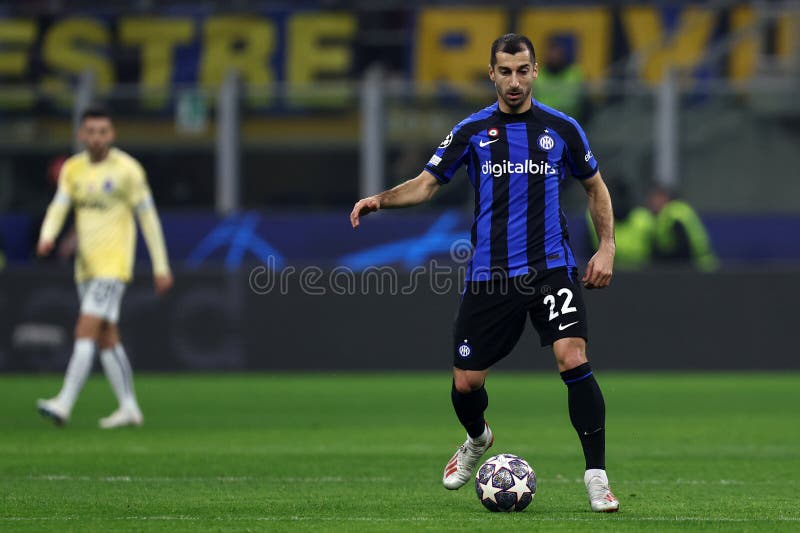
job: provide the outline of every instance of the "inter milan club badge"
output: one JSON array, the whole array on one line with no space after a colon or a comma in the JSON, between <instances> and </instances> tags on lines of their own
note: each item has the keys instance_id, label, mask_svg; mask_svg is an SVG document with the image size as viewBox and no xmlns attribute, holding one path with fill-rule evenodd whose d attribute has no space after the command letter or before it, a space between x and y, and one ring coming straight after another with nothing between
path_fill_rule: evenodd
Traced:
<instances>
[{"instance_id":1,"label":"inter milan club badge","mask_svg":"<svg viewBox=\"0 0 800 533\"><path fill-rule=\"evenodd\" d=\"M555 143L554 139L546 133L539 136L537 141L538 145L542 150L549 151L554 147Z\"/></svg>"},{"instance_id":2,"label":"inter milan club badge","mask_svg":"<svg viewBox=\"0 0 800 533\"><path fill-rule=\"evenodd\" d=\"M457 350L460 357L465 359L470 357L471 353L471 348L469 344L467 339L463 339L465 340L458 346Z\"/></svg>"},{"instance_id":3,"label":"inter milan club badge","mask_svg":"<svg viewBox=\"0 0 800 533\"><path fill-rule=\"evenodd\" d=\"M497 128L489 128L487 132L488 136L494 138L498 136L499 134L499 132Z\"/></svg>"}]
</instances>

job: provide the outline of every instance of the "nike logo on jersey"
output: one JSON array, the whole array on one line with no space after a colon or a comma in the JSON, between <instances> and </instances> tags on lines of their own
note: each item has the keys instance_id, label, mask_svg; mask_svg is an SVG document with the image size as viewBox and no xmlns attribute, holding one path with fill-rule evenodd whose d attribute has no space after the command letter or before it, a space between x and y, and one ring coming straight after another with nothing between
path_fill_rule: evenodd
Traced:
<instances>
[{"instance_id":1,"label":"nike logo on jersey","mask_svg":"<svg viewBox=\"0 0 800 533\"><path fill-rule=\"evenodd\" d=\"M499 140L501 139L492 139L494 140L486 141L480 141L479 145L482 148Z\"/></svg>"},{"instance_id":2,"label":"nike logo on jersey","mask_svg":"<svg viewBox=\"0 0 800 533\"><path fill-rule=\"evenodd\" d=\"M559 328L558 326L559 331L562 331L578 323L580 321L576 321L565 325L559 324Z\"/></svg>"}]
</instances>

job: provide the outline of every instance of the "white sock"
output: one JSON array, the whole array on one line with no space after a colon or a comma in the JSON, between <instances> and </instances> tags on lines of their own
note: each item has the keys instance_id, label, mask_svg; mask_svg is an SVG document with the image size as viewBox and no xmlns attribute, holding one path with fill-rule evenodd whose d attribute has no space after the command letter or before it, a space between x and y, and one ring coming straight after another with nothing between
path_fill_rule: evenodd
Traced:
<instances>
[{"instance_id":1,"label":"white sock","mask_svg":"<svg viewBox=\"0 0 800 533\"><path fill-rule=\"evenodd\" d=\"M57 401L60 403L70 412L91 371L94 357L95 344L93 340L89 338L79 338L75 340L74 349L67 368L62 388L57 397Z\"/></svg>"},{"instance_id":2,"label":"white sock","mask_svg":"<svg viewBox=\"0 0 800 533\"><path fill-rule=\"evenodd\" d=\"M131 367L123 346L118 342L114 347L101 350L100 359L106 375L117 398L121 408L139 411L139 407L137 402L133 385L133 379Z\"/></svg>"},{"instance_id":3,"label":"white sock","mask_svg":"<svg viewBox=\"0 0 800 533\"><path fill-rule=\"evenodd\" d=\"M584 482L586 483L592 478L597 476L601 478L605 484L608 484L608 480L607 475L605 470L601 469L590 469L585 471Z\"/></svg>"},{"instance_id":4,"label":"white sock","mask_svg":"<svg viewBox=\"0 0 800 533\"><path fill-rule=\"evenodd\" d=\"M474 438L467 436L472 444L481 446L485 445L489 437L489 432L488 425L485 425L483 433L479 437L472 439Z\"/></svg>"}]
</instances>

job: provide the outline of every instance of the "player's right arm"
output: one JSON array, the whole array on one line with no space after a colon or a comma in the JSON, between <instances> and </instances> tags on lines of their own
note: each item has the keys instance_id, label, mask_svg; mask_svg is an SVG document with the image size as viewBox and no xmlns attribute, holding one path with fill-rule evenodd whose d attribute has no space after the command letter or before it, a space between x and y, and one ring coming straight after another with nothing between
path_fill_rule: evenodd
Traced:
<instances>
[{"instance_id":1,"label":"player's right arm","mask_svg":"<svg viewBox=\"0 0 800 533\"><path fill-rule=\"evenodd\" d=\"M65 163L62 167L58 181L58 187L54 197L48 207L45 218L42 225L36 251L38 256L42 257L47 255L52 251L56 239L61 230L72 203L69 191L67 173L69 163Z\"/></svg>"},{"instance_id":2,"label":"player's right arm","mask_svg":"<svg viewBox=\"0 0 800 533\"><path fill-rule=\"evenodd\" d=\"M468 152L470 135L463 127L466 121L456 126L441 143L423 170L418 176L382 193L359 200L355 205L350 215L351 224L354 229L360 225L360 217L379 210L413 206L430 200L443 184L449 183L457 169L462 165Z\"/></svg>"},{"instance_id":3,"label":"player's right arm","mask_svg":"<svg viewBox=\"0 0 800 533\"><path fill-rule=\"evenodd\" d=\"M383 209L389 209L413 206L430 200L440 187L440 181L425 169L418 176L382 193L359 200L355 205L350 215L351 224L354 229L360 225L359 217Z\"/></svg>"}]
</instances>

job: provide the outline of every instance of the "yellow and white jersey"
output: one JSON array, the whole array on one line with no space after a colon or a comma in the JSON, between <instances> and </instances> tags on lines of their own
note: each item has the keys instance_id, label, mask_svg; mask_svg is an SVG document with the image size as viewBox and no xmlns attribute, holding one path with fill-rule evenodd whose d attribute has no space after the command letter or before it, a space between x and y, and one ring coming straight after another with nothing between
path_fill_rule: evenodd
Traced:
<instances>
[{"instance_id":1,"label":"yellow and white jersey","mask_svg":"<svg viewBox=\"0 0 800 533\"><path fill-rule=\"evenodd\" d=\"M106 158L94 164L86 151L71 156L62 166L57 193L50 206L42 228L41 239L53 241L60 230L69 207L74 208L77 243L75 277L78 282L96 278L113 278L128 282L132 275L136 242L136 230L133 215L137 214L148 246L155 275L170 272L161 229L143 168L133 157L119 149L111 148Z\"/></svg>"}]
</instances>

